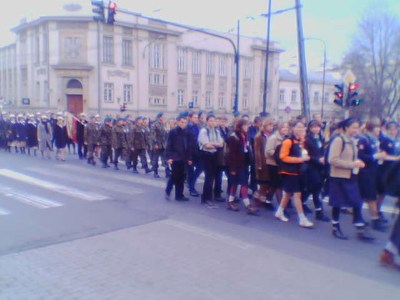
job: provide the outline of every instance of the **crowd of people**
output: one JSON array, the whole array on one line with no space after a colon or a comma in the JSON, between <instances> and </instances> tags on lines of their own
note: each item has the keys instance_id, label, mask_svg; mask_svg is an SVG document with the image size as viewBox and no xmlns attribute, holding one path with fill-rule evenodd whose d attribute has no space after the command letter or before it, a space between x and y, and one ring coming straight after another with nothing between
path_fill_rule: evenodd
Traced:
<instances>
[{"instance_id":1,"label":"crowd of people","mask_svg":"<svg viewBox=\"0 0 400 300\"><path fill-rule=\"evenodd\" d=\"M235 114L231 124L225 116L216 116L211 112L181 112L176 119L167 119L163 113L159 113L154 120L144 117L105 118L101 120L99 115L88 116L82 113L74 118L73 126L69 128L65 114L2 114L0 118L0 145L6 151L49 158L54 150L56 159L64 161L66 148L75 152L75 144L79 158L94 166L98 159L104 169L112 166L119 171L121 161L135 174L139 173L138 162L146 173L152 173L155 178L160 178L159 169L164 168L167 179L164 197L170 201L173 188L175 201L189 201L184 191L186 181L189 197L201 198L200 203L209 209L218 208L217 202L225 203L226 208L235 212L241 210L238 201L242 201L246 212L251 215L258 215L259 209L264 207L274 212L276 218L284 223L289 221L288 205L294 205L300 226L308 229L315 226L308 216L314 212L316 221L331 222L333 237L342 240L349 239L340 226L340 214L351 213L357 237L365 242L375 239L368 228L379 231L388 231L388 222L381 210L385 196L390 195L399 198L400 174L399 169L400 159L399 122L374 118L364 122L352 117L338 122L324 122L318 113L309 122L302 115L287 122L277 121L271 117L257 117L251 122L248 115ZM381 262L387 266L399 268L394 261L400 250L400 222L398 217L393 228L390 240L380 257ZM370 223L364 220L362 209L364 202L368 207ZM322 200L328 196L332 215L327 214ZM204 172L204 182L201 193L198 189L197 179ZM308 198L312 198L313 210L308 205ZM226 191L223 182L224 174L227 178Z\"/></svg>"}]
</instances>

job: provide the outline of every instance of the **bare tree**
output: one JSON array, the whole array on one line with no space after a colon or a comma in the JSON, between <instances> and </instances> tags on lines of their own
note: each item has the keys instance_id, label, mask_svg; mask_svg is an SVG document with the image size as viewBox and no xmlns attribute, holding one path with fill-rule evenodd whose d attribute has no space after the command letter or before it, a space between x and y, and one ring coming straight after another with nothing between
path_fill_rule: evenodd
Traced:
<instances>
[{"instance_id":1,"label":"bare tree","mask_svg":"<svg viewBox=\"0 0 400 300\"><path fill-rule=\"evenodd\" d=\"M363 17L359 24L357 32L353 41L352 47L345 57L343 64L345 68L350 68L358 78L357 80L363 89L364 104L355 110L356 113L369 113L370 116L388 116L392 117L399 111L400 105L400 22L398 16L394 16L388 11L378 11L370 9Z\"/></svg>"}]
</instances>

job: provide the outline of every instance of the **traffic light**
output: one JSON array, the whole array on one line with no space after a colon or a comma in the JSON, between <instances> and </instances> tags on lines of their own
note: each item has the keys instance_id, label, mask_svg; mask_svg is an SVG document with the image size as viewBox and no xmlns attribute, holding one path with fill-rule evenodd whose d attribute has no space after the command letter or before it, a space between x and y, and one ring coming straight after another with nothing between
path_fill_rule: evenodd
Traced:
<instances>
[{"instance_id":1,"label":"traffic light","mask_svg":"<svg viewBox=\"0 0 400 300\"><path fill-rule=\"evenodd\" d=\"M343 107L344 101L343 103L344 93L344 84L335 84L335 88L338 90L333 94L335 94L335 98L334 103L341 107Z\"/></svg>"},{"instance_id":2,"label":"traffic light","mask_svg":"<svg viewBox=\"0 0 400 300\"><path fill-rule=\"evenodd\" d=\"M105 22L104 9L104 5L103 0L92 0L91 2L94 7L92 10L94 13L95 14L93 18L96 21L101 22Z\"/></svg>"},{"instance_id":3,"label":"traffic light","mask_svg":"<svg viewBox=\"0 0 400 300\"><path fill-rule=\"evenodd\" d=\"M120 107L120 112L125 112L127 110L127 106L126 103L123 103Z\"/></svg>"},{"instance_id":4,"label":"traffic light","mask_svg":"<svg viewBox=\"0 0 400 300\"><path fill-rule=\"evenodd\" d=\"M108 5L108 13L107 24L109 24L113 25L115 21L115 17L117 6L115 2L110 1Z\"/></svg>"},{"instance_id":5,"label":"traffic light","mask_svg":"<svg viewBox=\"0 0 400 300\"><path fill-rule=\"evenodd\" d=\"M348 88L348 92L347 96L346 103L348 107L353 106L358 106L362 103L362 99L360 99L358 98L359 92L358 93L359 85L358 83L351 83Z\"/></svg>"}]
</instances>

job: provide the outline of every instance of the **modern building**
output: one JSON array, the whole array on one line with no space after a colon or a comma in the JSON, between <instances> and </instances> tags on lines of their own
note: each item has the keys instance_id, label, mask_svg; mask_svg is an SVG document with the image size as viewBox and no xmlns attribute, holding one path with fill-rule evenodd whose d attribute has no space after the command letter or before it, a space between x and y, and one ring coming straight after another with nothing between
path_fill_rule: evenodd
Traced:
<instances>
[{"instance_id":1,"label":"modern building","mask_svg":"<svg viewBox=\"0 0 400 300\"><path fill-rule=\"evenodd\" d=\"M130 14L118 13L115 25L109 25L95 22L91 16L49 16L23 22L11 30L16 34L16 42L0 49L0 103L7 109L35 111L40 110L64 111L109 114L118 114L121 106L125 103L130 114L146 114L151 116L161 111L171 115L192 105L194 109L212 110L219 114L230 114L234 106L236 75L234 49L228 39L235 41L236 35L202 30L157 19L148 18L138 14ZM240 36L239 88L238 101L239 111L254 115L261 112L262 106L266 45L264 40ZM270 44L268 95L267 111L276 115L281 105L278 101L279 69L279 55L282 51L275 42Z\"/></svg>"}]
</instances>

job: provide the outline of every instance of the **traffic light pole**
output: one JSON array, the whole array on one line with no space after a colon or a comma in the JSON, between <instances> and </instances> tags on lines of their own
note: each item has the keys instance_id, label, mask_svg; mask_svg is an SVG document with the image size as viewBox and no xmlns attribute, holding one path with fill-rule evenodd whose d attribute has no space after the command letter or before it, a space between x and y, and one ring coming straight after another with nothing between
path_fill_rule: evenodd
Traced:
<instances>
[{"instance_id":1,"label":"traffic light pole","mask_svg":"<svg viewBox=\"0 0 400 300\"><path fill-rule=\"evenodd\" d=\"M265 54L266 60L265 65L264 76L263 97L263 107L262 116L266 116L267 114L266 108L267 106L268 83L269 66L269 62L270 42L270 36L271 10L271 6L272 0L269 0L268 6L267 23L267 27L266 48L266 56Z\"/></svg>"},{"instance_id":2,"label":"traffic light pole","mask_svg":"<svg viewBox=\"0 0 400 300\"><path fill-rule=\"evenodd\" d=\"M299 59L300 73L300 80L301 94L302 108L302 112L308 121L310 120L310 109L309 105L308 86L307 70L306 63L305 51L304 40L303 25L302 21L301 6L300 0L296 0L296 10L297 22L298 44Z\"/></svg>"}]
</instances>

